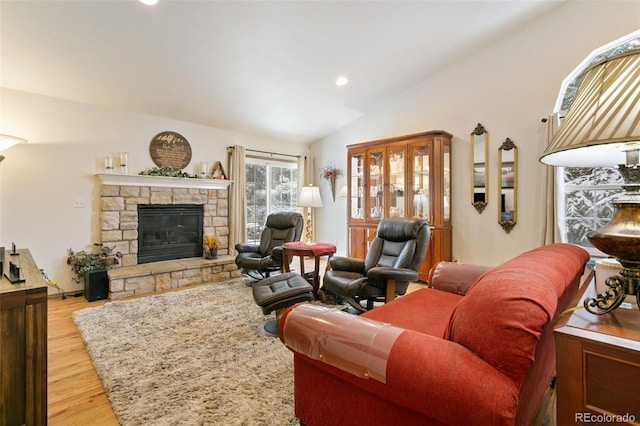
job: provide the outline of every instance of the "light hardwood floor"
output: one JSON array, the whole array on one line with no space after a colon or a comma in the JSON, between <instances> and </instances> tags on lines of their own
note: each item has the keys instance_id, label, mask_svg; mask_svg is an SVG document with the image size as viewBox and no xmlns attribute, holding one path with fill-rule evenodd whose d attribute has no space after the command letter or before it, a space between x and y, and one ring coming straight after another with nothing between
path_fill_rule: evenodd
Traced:
<instances>
[{"instance_id":1,"label":"light hardwood floor","mask_svg":"<svg viewBox=\"0 0 640 426\"><path fill-rule=\"evenodd\" d=\"M92 364L72 317L74 311L90 307L100 306L104 301L89 302L83 297L72 297L65 299L52 299L48 301L48 423L53 426L62 425L97 425L104 426L119 425L99 378ZM305 259L305 271L313 270L313 261ZM409 292L423 286L419 284L411 284ZM296 271L298 264L297 259L292 266L292 271ZM320 271L324 271L326 263L322 262Z\"/></svg>"},{"instance_id":2,"label":"light hardwood floor","mask_svg":"<svg viewBox=\"0 0 640 426\"><path fill-rule=\"evenodd\" d=\"M104 302L88 302L82 297L74 297L65 299L54 299L48 301L48 425L97 425L106 426L119 424L79 334L72 317L73 312L80 309L98 306Z\"/></svg>"}]
</instances>

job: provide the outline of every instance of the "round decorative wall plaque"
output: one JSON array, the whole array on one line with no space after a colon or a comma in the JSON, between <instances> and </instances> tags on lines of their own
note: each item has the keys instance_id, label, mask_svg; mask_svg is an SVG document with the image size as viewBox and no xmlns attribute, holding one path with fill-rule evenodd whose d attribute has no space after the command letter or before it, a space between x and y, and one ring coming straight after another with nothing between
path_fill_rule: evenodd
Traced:
<instances>
[{"instance_id":1,"label":"round decorative wall plaque","mask_svg":"<svg viewBox=\"0 0 640 426\"><path fill-rule=\"evenodd\" d=\"M191 147L187 140L181 135L175 132L166 131L158 134L152 139L150 146L150 155L154 163L159 167L170 167L176 170L182 170L188 165L192 157Z\"/></svg>"}]
</instances>

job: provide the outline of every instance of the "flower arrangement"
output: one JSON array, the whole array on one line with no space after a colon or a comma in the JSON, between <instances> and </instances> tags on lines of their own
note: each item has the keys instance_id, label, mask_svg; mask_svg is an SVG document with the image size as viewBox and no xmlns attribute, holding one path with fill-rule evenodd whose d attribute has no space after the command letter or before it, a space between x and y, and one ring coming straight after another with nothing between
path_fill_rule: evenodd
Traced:
<instances>
[{"instance_id":1,"label":"flower arrangement","mask_svg":"<svg viewBox=\"0 0 640 426\"><path fill-rule=\"evenodd\" d=\"M170 177L193 178L197 178L197 176L178 170L174 169L170 167L155 167L139 172L139 175L158 176Z\"/></svg>"},{"instance_id":2,"label":"flower arrangement","mask_svg":"<svg viewBox=\"0 0 640 426\"><path fill-rule=\"evenodd\" d=\"M218 250L217 243L218 237L214 235L215 236L205 236L205 257L208 259L216 259L217 257Z\"/></svg>"},{"instance_id":3,"label":"flower arrangement","mask_svg":"<svg viewBox=\"0 0 640 426\"><path fill-rule=\"evenodd\" d=\"M326 163L323 167L321 175L321 178L325 180L329 183L333 199L335 203L336 185L337 179L342 175L342 171L336 167L333 163Z\"/></svg>"},{"instance_id":4,"label":"flower arrangement","mask_svg":"<svg viewBox=\"0 0 640 426\"><path fill-rule=\"evenodd\" d=\"M119 252L113 253L114 247L109 247L99 243L94 243L94 247L99 248L98 253L89 253L85 251L74 252L70 247L67 251L67 263L75 274L74 281L77 282L83 282L85 274L88 271L100 269L110 269L119 263L123 255Z\"/></svg>"},{"instance_id":5,"label":"flower arrangement","mask_svg":"<svg viewBox=\"0 0 640 426\"><path fill-rule=\"evenodd\" d=\"M209 249L212 249L216 247L217 245L217 236L206 236L205 238L206 244Z\"/></svg>"},{"instance_id":6,"label":"flower arrangement","mask_svg":"<svg viewBox=\"0 0 640 426\"><path fill-rule=\"evenodd\" d=\"M338 177L342 176L342 171L338 168L332 163L327 163L323 166L322 170L321 177L322 178L330 182L335 181Z\"/></svg>"}]
</instances>

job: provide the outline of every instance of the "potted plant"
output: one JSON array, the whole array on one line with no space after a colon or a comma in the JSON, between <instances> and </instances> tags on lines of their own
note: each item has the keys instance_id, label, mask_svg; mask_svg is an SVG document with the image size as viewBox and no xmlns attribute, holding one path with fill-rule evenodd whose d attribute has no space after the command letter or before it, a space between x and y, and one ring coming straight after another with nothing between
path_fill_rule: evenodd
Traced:
<instances>
[{"instance_id":1,"label":"potted plant","mask_svg":"<svg viewBox=\"0 0 640 426\"><path fill-rule=\"evenodd\" d=\"M79 283L84 281L85 296L88 301L92 301L102 299L106 299L108 295L108 277L106 271L118 265L122 256L120 252L113 253L114 247L109 247L99 243L94 243L95 251L92 253L85 251L74 252L70 247L67 251L68 252L67 263L75 274L74 281Z\"/></svg>"},{"instance_id":2,"label":"potted plant","mask_svg":"<svg viewBox=\"0 0 640 426\"><path fill-rule=\"evenodd\" d=\"M208 259L217 259L218 253L217 238L218 240L217 236L213 235L215 236L205 236L205 258Z\"/></svg>"}]
</instances>

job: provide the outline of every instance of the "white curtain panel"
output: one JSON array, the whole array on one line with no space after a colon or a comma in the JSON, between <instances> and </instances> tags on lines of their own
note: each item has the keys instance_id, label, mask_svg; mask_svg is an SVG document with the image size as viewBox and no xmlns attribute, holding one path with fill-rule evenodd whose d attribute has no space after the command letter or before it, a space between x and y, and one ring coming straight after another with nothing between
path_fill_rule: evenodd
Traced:
<instances>
[{"instance_id":1,"label":"white curtain panel","mask_svg":"<svg viewBox=\"0 0 640 426\"><path fill-rule=\"evenodd\" d=\"M246 198L245 157L245 147L236 144L230 151L230 179L233 181L230 186L229 225L229 254L234 255L235 253L234 248L237 243L246 242L247 238L246 227Z\"/></svg>"},{"instance_id":2,"label":"white curtain panel","mask_svg":"<svg viewBox=\"0 0 640 426\"><path fill-rule=\"evenodd\" d=\"M561 234L558 229L557 218L556 187L556 167L544 166L546 170L542 175L542 180L540 188L542 188L540 208L541 226L540 241L541 245L546 245L561 241ZM554 113L548 117L547 124L547 145L551 141L558 128L558 113Z\"/></svg>"}]
</instances>

